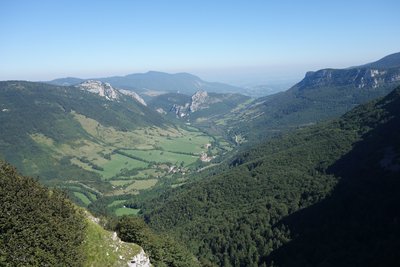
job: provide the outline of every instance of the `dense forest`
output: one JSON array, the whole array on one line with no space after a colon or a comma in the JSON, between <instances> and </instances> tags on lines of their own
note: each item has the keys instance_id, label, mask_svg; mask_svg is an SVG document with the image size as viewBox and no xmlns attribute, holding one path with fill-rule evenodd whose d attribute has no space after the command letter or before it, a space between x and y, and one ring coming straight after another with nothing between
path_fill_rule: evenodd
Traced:
<instances>
[{"instance_id":1,"label":"dense forest","mask_svg":"<svg viewBox=\"0 0 400 267\"><path fill-rule=\"evenodd\" d=\"M85 236L86 223L82 212L66 198L62 192L45 188L32 178L21 176L14 167L0 161L0 266L82 266L85 260L85 255L82 249Z\"/></svg>"},{"instance_id":2,"label":"dense forest","mask_svg":"<svg viewBox=\"0 0 400 267\"><path fill-rule=\"evenodd\" d=\"M379 261L388 267L400 263L394 253L400 242L394 238L399 231L399 210L397 206L400 182L399 177L400 164L399 160L400 142L398 135L400 124L400 87L385 98L360 106L336 120L303 129L265 143L234 157L225 168L221 167L209 171L210 177L167 192L152 200L136 204L142 207L144 218L153 229L173 235L186 244L204 265L231 266L351 266L376 266Z\"/></svg>"}]
</instances>

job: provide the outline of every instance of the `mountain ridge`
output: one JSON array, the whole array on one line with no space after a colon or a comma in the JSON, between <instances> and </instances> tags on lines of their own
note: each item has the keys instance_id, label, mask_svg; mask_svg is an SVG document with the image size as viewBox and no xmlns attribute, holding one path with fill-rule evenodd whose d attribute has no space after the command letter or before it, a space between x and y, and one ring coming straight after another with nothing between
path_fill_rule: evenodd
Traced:
<instances>
[{"instance_id":1,"label":"mountain ridge","mask_svg":"<svg viewBox=\"0 0 400 267\"><path fill-rule=\"evenodd\" d=\"M374 62L370 63L369 63L355 67L353 68L363 68L361 67L368 68L399 68L400 66L400 52L398 52L386 56Z\"/></svg>"},{"instance_id":2,"label":"mountain ridge","mask_svg":"<svg viewBox=\"0 0 400 267\"><path fill-rule=\"evenodd\" d=\"M201 90L216 92L240 92L242 88L222 83L214 82L208 82L203 80L197 76L184 72L171 74L163 72L153 71L149 71L145 73L135 73L122 76L117 76L83 79L71 77L52 80L47 82L48 83L58 85L75 85L86 80L97 80L110 83L114 87L124 89L137 91L139 93L144 94L153 91L164 92L178 92L186 94L194 94L196 91Z\"/></svg>"}]
</instances>

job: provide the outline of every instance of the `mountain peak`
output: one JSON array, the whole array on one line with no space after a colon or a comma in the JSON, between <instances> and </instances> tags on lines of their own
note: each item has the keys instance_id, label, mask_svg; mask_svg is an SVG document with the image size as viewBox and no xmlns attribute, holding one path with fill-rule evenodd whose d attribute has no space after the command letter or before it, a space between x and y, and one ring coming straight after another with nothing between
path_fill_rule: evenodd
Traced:
<instances>
[{"instance_id":1,"label":"mountain peak","mask_svg":"<svg viewBox=\"0 0 400 267\"><path fill-rule=\"evenodd\" d=\"M198 90L195 94L193 94L191 98L190 111L193 112L194 112L203 108L205 108L208 106L206 105L208 98L208 94L207 92L202 90Z\"/></svg>"}]
</instances>

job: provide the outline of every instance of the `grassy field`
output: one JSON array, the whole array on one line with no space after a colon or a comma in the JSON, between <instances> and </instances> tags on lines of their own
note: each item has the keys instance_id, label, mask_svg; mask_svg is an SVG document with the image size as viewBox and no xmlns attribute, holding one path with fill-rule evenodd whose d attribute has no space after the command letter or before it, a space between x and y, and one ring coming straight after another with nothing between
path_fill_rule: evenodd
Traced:
<instances>
[{"instance_id":1,"label":"grassy field","mask_svg":"<svg viewBox=\"0 0 400 267\"><path fill-rule=\"evenodd\" d=\"M125 153L129 154L142 159L146 161L150 161L158 163L170 163L178 165L182 162L184 163L184 166L187 166L195 162L196 162L199 157L197 156L184 154L176 153L160 150L124 150Z\"/></svg>"},{"instance_id":2,"label":"grassy field","mask_svg":"<svg viewBox=\"0 0 400 267\"><path fill-rule=\"evenodd\" d=\"M113 207L121 205L122 207L122 203L123 204L127 201L125 200L116 200L114 201L107 206L109 207Z\"/></svg>"},{"instance_id":3,"label":"grassy field","mask_svg":"<svg viewBox=\"0 0 400 267\"><path fill-rule=\"evenodd\" d=\"M137 215L140 210L139 209L123 208L119 208L115 210L115 214L118 216L129 215Z\"/></svg>"},{"instance_id":4,"label":"grassy field","mask_svg":"<svg viewBox=\"0 0 400 267\"><path fill-rule=\"evenodd\" d=\"M126 189L126 191L137 191L147 189L152 187L159 181L156 179L148 179L146 180L135 180L133 184L129 185Z\"/></svg>"},{"instance_id":5,"label":"grassy field","mask_svg":"<svg viewBox=\"0 0 400 267\"><path fill-rule=\"evenodd\" d=\"M91 200L84 194L80 192L73 192L74 195L78 198L87 206L91 203Z\"/></svg>"},{"instance_id":6,"label":"grassy field","mask_svg":"<svg viewBox=\"0 0 400 267\"><path fill-rule=\"evenodd\" d=\"M97 199L96 195L90 192L87 192L87 193L92 201L98 200Z\"/></svg>"},{"instance_id":7,"label":"grassy field","mask_svg":"<svg viewBox=\"0 0 400 267\"><path fill-rule=\"evenodd\" d=\"M164 172L159 169L145 169L147 170L143 170L139 171L137 175L135 175L135 178L138 179L146 179L161 176Z\"/></svg>"},{"instance_id":8,"label":"grassy field","mask_svg":"<svg viewBox=\"0 0 400 267\"><path fill-rule=\"evenodd\" d=\"M148 166L148 164L142 161L140 161L118 154L113 154L110 161L109 161L105 164L101 166L104 170L105 171L96 171L98 172L106 179L108 179L115 176L120 173L123 169L131 170L132 169L144 168Z\"/></svg>"},{"instance_id":9,"label":"grassy field","mask_svg":"<svg viewBox=\"0 0 400 267\"><path fill-rule=\"evenodd\" d=\"M208 136L199 134L200 133L187 132L191 133L182 137L178 139L176 138L167 139L161 140L159 144L165 151L189 153L198 154L206 150L205 145L210 143L214 140Z\"/></svg>"},{"instance_id":10,"label":"grassy field","mask_svg":"<svg viewBox=\"0 0 400 267\"><path fill-rule=\"evenodd\" d=\"M117 186L119 187L128 185L133 183L135 181L129 180L110 180L110 182L113 186Z\"/></svg>"},{"instance_id":11,"label":"grassy field","mask_svg":"<svg viewBox=\"0 0 400 267\"><path fill-rule=\"evenodd\" d=\"M108 193L107 192L107 196L113 196L124 195L128 194L135 195L140 193L140 190L145 190L150 188L157 184L158 180L159 179L150 178L152 179L136 180L130 180L130 184L126 186L120 187L115 188L112 192Z\"/></svg>"}]
</instances>

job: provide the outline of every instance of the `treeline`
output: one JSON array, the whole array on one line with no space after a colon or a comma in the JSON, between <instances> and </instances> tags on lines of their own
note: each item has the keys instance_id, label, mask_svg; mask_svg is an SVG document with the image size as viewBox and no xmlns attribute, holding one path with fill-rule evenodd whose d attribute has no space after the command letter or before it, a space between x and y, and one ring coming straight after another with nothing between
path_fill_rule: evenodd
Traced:
<instances>
[{"instance_id":1,"label":"treeline","mask_svg":"<svg viewBox=\"0 0 400 267\"><path fill-rule=\"evenodd\" d=\"M22 176L11 166L1 161L0 163L0 266L82 266L85 260L85 256L82 250L82 245L85 238L86 223L83 215L66 197L63 193L57 190L50 190L42 186L32 178Z\"/></svg>"}]
</instances>

